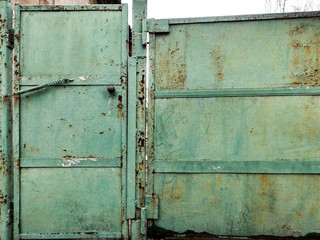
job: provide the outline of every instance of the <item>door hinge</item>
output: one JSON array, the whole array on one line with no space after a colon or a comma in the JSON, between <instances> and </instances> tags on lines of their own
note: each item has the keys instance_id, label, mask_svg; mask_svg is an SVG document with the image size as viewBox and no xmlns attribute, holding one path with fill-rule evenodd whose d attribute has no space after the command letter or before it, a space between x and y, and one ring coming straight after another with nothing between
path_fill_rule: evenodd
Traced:
<instances>
[{"instance_id":1,"label":"door hinge","mask_svg":"<svg viewBox=\"0 0 320 240\"><path fill-rule=\"evenodd\" d=\"M15 48L14 47L14 29L8 29L10 30L6 33L7 43L7 47L11 49Z\"/></svg>"},{"instance_id":2,"label":"door hinge","mask_svg":"<svg viewBox=\"0 0 320 240\"><path fill-rule=\"evenodd\" d=\"M145 207L141 208L141 234L144 235L146 234L147 230L147 220L153 220L158 219L159 215L159 200L158 195L150 195L145 197Z\"/></svg>"}]
</instances>

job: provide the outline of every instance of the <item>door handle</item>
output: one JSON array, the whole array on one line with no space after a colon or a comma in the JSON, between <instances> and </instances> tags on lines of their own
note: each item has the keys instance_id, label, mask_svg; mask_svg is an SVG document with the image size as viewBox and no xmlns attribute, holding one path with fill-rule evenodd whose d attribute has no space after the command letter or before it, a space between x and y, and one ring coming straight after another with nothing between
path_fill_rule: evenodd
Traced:
<instances>
[{"instance_id":1,"label":"door handle","mask_svg":"<svg viewBox=\"0 0 320 240\"><path fill-rule=\"evenodd\" d=\"M51 86L53 86L65 84L75 81L71 79L58 79L60 80L55 80L51 82L35 86L27 89L21 90L13 94L15 95L19 95L32 92L38 90Z\"/></svg>"},{"instance_id":2,"label":"door handle","mask_svg":"<svg viewBox=\"0 0 320 240\"><path fill-rule=\"evenodd\" d=\"M108 86L107 89L107 91L111 94L115 93L115 89L116 90L114 86Z\"/></svg>"}]
</instances>

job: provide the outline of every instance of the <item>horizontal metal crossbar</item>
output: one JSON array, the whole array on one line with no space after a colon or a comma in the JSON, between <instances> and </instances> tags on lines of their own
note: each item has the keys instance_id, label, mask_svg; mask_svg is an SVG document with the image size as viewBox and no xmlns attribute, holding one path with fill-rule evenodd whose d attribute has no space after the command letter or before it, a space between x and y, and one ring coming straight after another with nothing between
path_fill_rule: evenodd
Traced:
<instances>
[{"instance_id":1,"label":"horizontal metal crossbar","mask_svg":"<svg viewBox=\"0 0 320 240\"><path fill-rule=\"evenodd\" d=\"M286 161L281 160L277 161L223 161L195 160L191 161L167 160L155 160L154 163L154 172L159 173L217 173L246 174L314 174L320 174L320 160L314 161L292 161L294 160Z\"/></svg>"},{"instance_id":2,"label":"horizontal metal crossbar","mask_svg":"<svg viewBox=\"0 0 320 240\"><path fill-rule=\"evenodd\" d=\"M73 158L51 159L38 159L24 158L20 159L20 167L23 168L93 168L97 167L102 168L100 167L107 168L120 168L121 166L121 159L120 157L116 158L91 158L93 157L85 158L79 158L73 157Z\"/></svg>"},{"instance_id":3,"label":"horizontal metal crossbar","mask_svg":"<svg viewBox=\"0 0 320 240\"><path fill-rule=\"evenodd\" d=\"M312 12L300 12L284 13L258 14L227 16L208 17L192 18L179 18L169 19L169 24L172 25L183 24L206 23L230 22L249 21L273 20L274 20L302 18L311 18L320 17L320 15L318 11L314 11ZM154 22L160 21L160 22L164 19L158 19Z\"/></svg>"},{"instance_id":4,"label":"horizontal metal crossbar","mask_svg":"<svg viewBox=\"0 0 320 240\"><path fill-rule=\"evenodd\" d=\"M269 88L261 89L263 88L253 89L233 89L211 90L163 90L155 92L155 99L166 98L203 98L226 97L258 97L281 96L320 96L320 87L289 87L287 88Z\"/></svg>"},{"instance_id":5,"label":"horizontal metal crossbar","mask_svg":"<svg viewBox=\"0 0 320 240\"><path fill-rule=\"evenodd\" d=\"M73 234L64 233L60 233L42 234L38 233L28 234L20 234L20 239L94 239L117 238L121 238L121 233L115 232L100 232L102 233L96 232L88 232L80 233L82 232Z\"/></svg>"}]
</instances>

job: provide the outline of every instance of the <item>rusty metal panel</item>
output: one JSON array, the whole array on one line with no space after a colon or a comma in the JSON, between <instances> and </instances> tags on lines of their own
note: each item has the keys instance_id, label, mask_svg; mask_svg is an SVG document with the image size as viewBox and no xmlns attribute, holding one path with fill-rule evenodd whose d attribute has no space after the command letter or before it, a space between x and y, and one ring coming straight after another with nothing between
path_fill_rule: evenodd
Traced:
<instances>
[{"instance_id":1,"label":"rusty metal panel","mask_svg":"<svg viewBox=\"0 0 320 240\"><path fill-rule=\"evenodd\" d=\"M170 25L170 34L157 35L155 45L157 57L155 61L156 81L157 90L174 89L184 89L188 90L195 89L267 88L293 86L317 86L318 70L318 59L315 54L319 47L319 18L272 19L257 21L244 21L224 22L181 24Z\"/></svg>"},{"instance_id":2,"label":"rusty metal panel","mask_svg":"<svg viewBox=\"0 0 320 240\"><path fill-rule=\"evenodd\" d=\"M256 236L260 235L271 236L292 236L296 237L308 235L308 233L319 232L319 225L320 221L317 203L320 199L319 191L319 175L291 175L229 174L156 174L154 190L160 194L160 205L159 220L154 222L159 227L179 233L187 232L189 230L198 233L206 232L215 235L240 236Z\"/></svg>"},{"instance_id":3,"label":"rusty metal panel","mask_svg":"<svg viewBox=\"0 0 320 240\"><path fill-rule=\"evenodd\" d=\"M15 75L14 90L14 123L13 156L15 160L14 183L14 239L30 239L111 238L129 238L126 218L127 146L127 60L128 56L127 5L117 5L101 6L16 6L14 71ZM40 89L43 83L49 86Z\"/></svg>"},{"instance_id":4,"label":"rusty metal panel","mask_svg":"<svg viewBox=\"0 0 320 240\"><path fill-rule=\"evenodd\" d=\"M318 211L319 194L317 192L320 169L320 149L319 100L320 90L318 81L320 68L319 57L320 16L318 12L305 13L264 15L190 19L147 20L146 27L150 34L149 130L148 153L148 195L157 195L159 199L159 219L153 221L153 227L149 228L149 236L161 237L161 233L172 234L205 233L216 235L249 237L254 236L310 236L310 233L320 233Z\"/></svg>"}]
</instances>

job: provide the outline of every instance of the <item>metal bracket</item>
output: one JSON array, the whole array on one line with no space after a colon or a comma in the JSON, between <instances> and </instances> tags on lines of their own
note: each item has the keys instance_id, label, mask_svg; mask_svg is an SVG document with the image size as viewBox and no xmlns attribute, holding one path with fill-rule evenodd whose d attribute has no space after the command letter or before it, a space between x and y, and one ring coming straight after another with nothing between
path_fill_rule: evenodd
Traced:
<instances>
[{"instance_id":1,"label":"metal bracket","mask_svg":"<svg viewBox=\"0 0 320 240\"><path fill-rule=\"evenodd\" d=\"M158 195L154 195L148 196L148 194L145 198L146 214L146 218L149 219L158 219L159 215L159 200Z\"/></svg>"},{"instance_id":2,"label":"metal bracket","mask_svg":"<svg viewBox=\"0 0 320 240\"><path fill-rule=\"evenodd\" d=\"M142 22L142 45L145 46L146 46L148 42L147 41L147 32L148 34L147 27L147 21L145 18Z\"/></svg>"},{"instance_id":3,"label":"metal bracket","mask_svg":"<svg viewBox=\"0 0 320 240\"><path fill-rule=\"evenodd\" d=\"M169 20L165 19L146 19L146 30L151 33L169 33L170 31Z\"/></svg>"},{"instance_id":4,"label":"metal bracket","mask_svg":"<svg viewBox=\"0 0 320 240\"><path fill-rule=\"evenodd\" d=\"M147 231L147 221L148 219L152 219L153 220L158 219L159 215L159 200L158 195L148 195L146 196L145 197L145 207L141 208L141 231L140 231L142 235L145 235Z\"/></svg>"},{"instance_id":5,"label":"metal bracket","mask_svg":"<svg viewBox=\"0 0 320 240\"><path fill-rule=\"evenodd\" d=\"M144 19L142 23L142 43L144 46L148 44L147 39L147 33L169 33L170 31L169 20L163 19L159 20L153 19Z\"/></svg>"}]
</instances>

